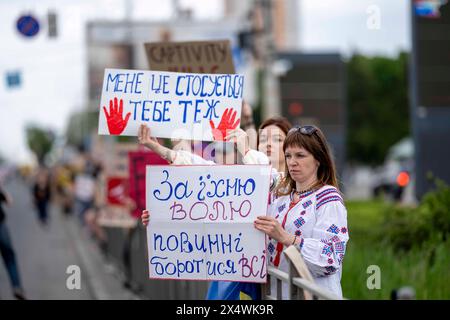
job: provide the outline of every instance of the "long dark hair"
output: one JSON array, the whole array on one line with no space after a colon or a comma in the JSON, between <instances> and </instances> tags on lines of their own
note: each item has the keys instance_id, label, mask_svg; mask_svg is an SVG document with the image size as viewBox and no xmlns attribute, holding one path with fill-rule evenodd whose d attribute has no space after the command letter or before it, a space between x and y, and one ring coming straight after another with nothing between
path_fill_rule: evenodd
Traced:
<instances>
[{"instance_id":1,"label":"long dark hair","mask_svg":"<svg viewBox=\"0 0 450 320\"><path fill-rule=\"evenodd\" d=\"M320 164L317 173L318 182L323 185L330 185L338 188L338 184L334 160L325 136L320 129L316 127L314 132L310 134L301 133L300 130L296 130L288 134L283 145L283 151L286 152L287 147L298 147L303 148L312 154L315 160L317 160ZM287 164L286 163L285 177L276 190L277 195L288 195L296 186L295 182L290 175Z\"/></svg>"}]
</instances>

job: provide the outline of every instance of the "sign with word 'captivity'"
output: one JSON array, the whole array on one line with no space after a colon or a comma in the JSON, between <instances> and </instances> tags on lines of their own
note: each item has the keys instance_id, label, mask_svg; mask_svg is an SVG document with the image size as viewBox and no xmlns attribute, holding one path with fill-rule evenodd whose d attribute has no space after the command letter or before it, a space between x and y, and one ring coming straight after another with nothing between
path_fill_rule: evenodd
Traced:
<instances>
[{"instance_id":1,"label":"sign with word 'captivity'","mask_svg":"<svg viewBox=\"0 0 450 320\"><path fill-rule=\"evenodd\" d=\"M255 229L254 222L257 216L266 215L271 167L263 165L238 165L232 166L210 165L208 166L147 166L147 177L146 201L150 216L150 221L147 227L147 235L150 278L189 280L215 280L257 282L262 283L266 282L267 271L266 267L265 234Z\"/></svg>"},{"instance_id":2,"label":"sign with word 'captivity'","mask_svg":"<svg viewBox=\"0 0 450 320\"><path fill-rule=\"evenodd\" d=\"M152 70L195 73L228 74L234 74L235 70L229 40L217 40L215 41L202 41L180 42L161 42L145 43L145 47L149 68Z\"/></svg>"},{"instance_id":3,"label":"sign with word 'captivity'","mask_svg":"<svg viewBox=\"0 0 450 320\"><path fill-rule=\"evenodd\" d=\"M122 69L105 69L100 108L98 134L136 136L140 124L148 124L154 137L210 141L217 140L222 141L229 130L233 130L238 127L240 120L244 81L243 75L227 74L195 74L155 71L128 70Z\"/></svg>"}]
</instances>

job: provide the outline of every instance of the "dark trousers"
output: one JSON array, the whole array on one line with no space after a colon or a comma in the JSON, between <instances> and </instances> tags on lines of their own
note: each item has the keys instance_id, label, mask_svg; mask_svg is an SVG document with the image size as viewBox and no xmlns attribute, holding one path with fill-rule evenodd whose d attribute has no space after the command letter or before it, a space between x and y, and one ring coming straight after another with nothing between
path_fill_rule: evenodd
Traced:
<instances>
[{"instance_id":1,"label":"dark trousers","mask_svg":"<svg viewBox=\"0 0 450 320\"><path fill-rule=\"evenodd\" d=\"M38 214L39 219L43 224L47 223L48 219L48 201L39 201L37 204Z\"/></svg>"},{"instance_id":2,"label":"dark trousers","mask_svg":"<svg viewBox=\"0 0 450 320\"><path fill-rule=\"evenodd\" d=\"M11 283L14 288L21 288L21 283L15 256L14 249L13 249L7 226L5 222L0 222L0 251L6 267Z\"/></svg>"}]
</instances>

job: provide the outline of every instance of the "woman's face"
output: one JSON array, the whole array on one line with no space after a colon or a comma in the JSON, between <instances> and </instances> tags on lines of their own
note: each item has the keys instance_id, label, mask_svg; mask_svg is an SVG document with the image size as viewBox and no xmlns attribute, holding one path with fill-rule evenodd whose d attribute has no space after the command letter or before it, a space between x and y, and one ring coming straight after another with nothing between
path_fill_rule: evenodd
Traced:
<instances>
[{"instance_id":1,"label":"woman's face","mask_svg":"<svg viewBox=\"0 0 450 320\"><path fill-rule=\"evenodd\" d=\"M317 180L317 171L319 166L319 162L314 158L312 154L305 149L301 147L295 146L288 146L285 153L286 164L290 175L294 181L302 183L308 183Z\"/></svg>"},{"instance_id":2,"label":"woman's face","mask_svg":"<svg viewBox=\"0 0 450 320\"><path fill-rule=\"evenodd\" d=\"M260 131L258 150L264 153L268 156L270 160L272 165L276 166L280 163L283 163L284 161L283 143L286 137L286 135L280 128L275 125L269 125Z\"/></svg>"}]
</instances>

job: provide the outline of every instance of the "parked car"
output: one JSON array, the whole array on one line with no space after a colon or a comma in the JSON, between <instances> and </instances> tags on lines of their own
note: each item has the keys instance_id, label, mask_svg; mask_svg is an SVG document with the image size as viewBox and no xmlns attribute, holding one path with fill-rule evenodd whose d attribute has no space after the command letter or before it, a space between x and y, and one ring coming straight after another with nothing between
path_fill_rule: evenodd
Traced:
<instances>
[{"instance_id":1,"label":"parked car","mask_svg":"<svg viewBox=\"0 0 450 320\"><path fill-rule=\"evenodd\" d=\"M372 190L375 197L382 195L386 196L396 201L401 201L405 189L410 185L414 175L414 144L411 137L408 137L401 140L390 148L383 165L375 170L376 174L373 180Z\"/></svg>"}]
</instances>

